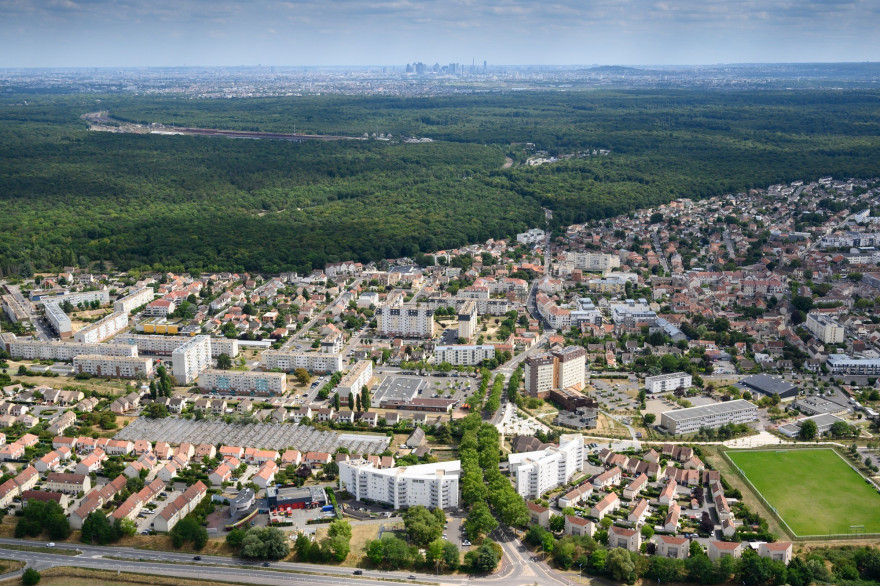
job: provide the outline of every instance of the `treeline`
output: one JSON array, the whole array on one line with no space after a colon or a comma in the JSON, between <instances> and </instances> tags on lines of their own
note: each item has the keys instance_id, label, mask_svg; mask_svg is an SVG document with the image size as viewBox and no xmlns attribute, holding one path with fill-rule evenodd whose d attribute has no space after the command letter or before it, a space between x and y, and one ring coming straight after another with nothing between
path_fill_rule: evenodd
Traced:
<instances>
[{"instance_id":1,"label":"treeline","mask_svg":"<svg viewBox=\"0 0 880 586\"><path fill-rule=\"evenodd\" d=\"M880 175L880 123L876 116L877 91L763 92L633 91L629 92L580 92L412 98L330 96L228 100L181 100L175 97L8 95L0 99L0 275L102 261L124 268L278 271L307 270L345 259L364 261L412 255L510 235L543 222L542 206L553 208L556 226L611 216L681 197L702 197L823 175L869 177ZM81 113L105 109L126 120L235 129L289 131L358 135L367 130L435 138L433 143L405 145L380 141L290 142L87 132ZM505 154L521 161L526 155L525 142L556 155L603 147L611 152L537 167L501 168Z\"/></svg>"}]
</instances>

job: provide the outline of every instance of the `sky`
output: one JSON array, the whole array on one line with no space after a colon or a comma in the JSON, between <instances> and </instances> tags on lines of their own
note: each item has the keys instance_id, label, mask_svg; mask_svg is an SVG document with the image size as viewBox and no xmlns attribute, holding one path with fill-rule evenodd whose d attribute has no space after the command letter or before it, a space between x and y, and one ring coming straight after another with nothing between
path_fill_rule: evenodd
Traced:
<instances>
[{"instance_id":1,"label":"sky","mask_svg":"<svg viewBox=\"0 0 880 586\"><path fill-rule=\"evenodd\" d=\"M547 0L543 2L511 0L0 0L0 67L94 67L268 65L317 66L340 65L401 65L413 61L511 64L604 65L880 61L880 0Z\"/></svg>"}]
</instances>

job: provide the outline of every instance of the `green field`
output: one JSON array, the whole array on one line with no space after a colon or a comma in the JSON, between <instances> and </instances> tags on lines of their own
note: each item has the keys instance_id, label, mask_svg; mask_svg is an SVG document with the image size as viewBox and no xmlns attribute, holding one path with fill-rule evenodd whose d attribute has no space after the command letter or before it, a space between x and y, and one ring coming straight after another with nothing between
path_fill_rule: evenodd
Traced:
<instances>
[{"instance_id":1,"label":"green field","mask_svg":"<svg viewBox=\"0 0 880 586\"><path fill-rule=\"evenodd\" d=\"M864 533L880 533L880 495L832 449L811 449L806 450L770 451L728 451L727 455L798 536L837 534L849 534L851 526L864 525Z\"/></svg>"}]
</instances>

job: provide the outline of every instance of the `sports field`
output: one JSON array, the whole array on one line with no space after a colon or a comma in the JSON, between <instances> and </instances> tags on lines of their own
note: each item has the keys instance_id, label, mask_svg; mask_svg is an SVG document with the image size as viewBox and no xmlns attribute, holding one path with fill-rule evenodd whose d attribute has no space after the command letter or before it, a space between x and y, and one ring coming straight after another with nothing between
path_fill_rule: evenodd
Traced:
<instances>
[{"instance_id":1,"label":"sports field","mask_svg":"<svg viewBox=\"0 0 880 586\"><path fill-rule=\"evenodd\" d=\"M880 533L880 494L831 449L799 449L783 451L727 451L727 455L798 536L837 534L851 534L851 526L864 525L857 532Z\"/></svg>"}]
</instances>

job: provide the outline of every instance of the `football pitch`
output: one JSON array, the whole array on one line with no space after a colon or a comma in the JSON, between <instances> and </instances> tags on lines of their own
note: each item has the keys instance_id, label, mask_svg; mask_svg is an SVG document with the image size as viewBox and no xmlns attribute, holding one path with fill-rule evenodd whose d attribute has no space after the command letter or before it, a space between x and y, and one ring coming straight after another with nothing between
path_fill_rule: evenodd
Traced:
<instances>
[{"instance_id":1,"label":"football pitch","mask_svg":"<svg viewBox=\"0 0 880 586\"><path fill-rule=\"evenodd\" d=\"M880 495L832 449L796 449L776 451L727 451L727 455L797 536L862 533L880 533Z\"/></svg>"}]
</instances>

